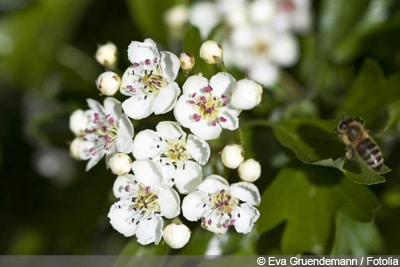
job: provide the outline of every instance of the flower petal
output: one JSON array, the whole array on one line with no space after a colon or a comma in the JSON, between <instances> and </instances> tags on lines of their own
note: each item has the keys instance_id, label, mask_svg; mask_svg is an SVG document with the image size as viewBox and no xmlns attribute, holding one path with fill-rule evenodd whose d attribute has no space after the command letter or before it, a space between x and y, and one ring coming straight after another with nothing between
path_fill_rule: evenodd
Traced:
<instances>
[{"instance_id":1,"label":"flower petal","mask_svg":"<svg viewBox=\"0 0 400 267\"><path fill-rule=\"evenodd\" d=\"M145 245L149 244L154 242L157 245L161 239L162 235L163 221L162 217L154 216L152 217L148 217L148 219L140 221L140 222L136 231L137 242L140 244Z\"/></svg>"},{"instance_id":2,"label":"flower petal","mask_svg":"<svg viewBox=\"0 0 400 267\"><path fill-rule=\"evenodd\" d=\"M110 220L110 223L115 230L127 237L132 236L136 233L137 224L131 221L134 215L134 211L128 206L131 204L130 200L122 200L117 202L112 205L107 216Z\"/></svg>"},{"instance_id":3,"label":"flower petal","mask_svg":"<svg viewBox=\"0 0 400 267\"><path fill-rule=\"evenodd\" d=\"M163 76L170 82L175 80L179 71L180 67L180 62L178 57L174 54L170 52L164 51L163 51L159 54L161 54L161 67L163 71Z\"/></svg>"},{"instance_id":4,"label":"flower petal","mask_svg":"<svg viewBox=\"0 0 400 267\"><path fill-rule=\"evenodd\" d=\"M151 39L145 39L144 42L133 41L129 44L128 49L128 57L130 62L133 63L139 63L143 62L148 59L153 63L155 58L160 58L160 56L155 42Z\"/></svg>"},{"instance_id":5,"label":"flower petal","mask_svg":"<svg viewBox=\"0 0 400 267\"><path fill-rule=\"evenodd\" d=\"M208 86L209 83L207 78L203 77L202 74L196 74L198 75L193 75L187 78L185 82L182 86L182 90L184 95L187 96L192 96L193 94L200 93L203 88L207 86Z\"/></svg>"},{"instance_id":6,"label":"flower petal","mask_svg":"<svg viewBox=\"0 0 400 267\"><path fill-rule=\"evenodd\" d=\"M161 152L160 142L160 137L158 133L152 130L147 129L142 131L141 131L136 135L134 140L133 141L133 148L132 152L134 157L137 159L145 159L153 157L160 154Z\"/></svg>"},{"instance_id":7,"label":"flower petal","mask_svg":"<svg viewBox=\"0 0 400 267\"><path fill-rule=\"evenodd\" d=\"M210 175L204 179L204 181L198 186L198 190L208 194L212 194L219 191L223 189L228 190L229 190L229 185L226 179L218 175Z\"/></svg>"},{"instance_id":8,"label":"flower petal","mask_svg":"<svg viewBox=\"0 0 400 267\"><path fill-rule=\"evenodd\" d=\"M177 101L177 99L180 93L180 91L179 87L177 83L174 82L169 84L165 87L160 90L156 98L155 99L153 106L153 110L155 114L163 114L168 112L173 109Z\"/></svg>"},{"instance_id":9,"label":"flower petal","mask_svg":"<svg viewBox=\"0 0 400 267\"><path fill-rule=\"evenodd\" d=\"M218 96L223 95L227 95L228 91L232 89L235 82L235 80L233 76L228 73L224 72L219 72L210 79L210 85L213 89L213 95L217 95Z\"/></svg>"},{"instance_id":10,"label":"flower petal","mask_svg":"<svg viewBox=\"0 0 400 267\"><path fill-rule=\"evenodd\" d=\"M182 95L183 96L180 96L175 106L174 111L174 116L177 121L178 122L183 126L187 128L189 128L193 122L192 116L194 112L193 109L193 105L192 105L188 103L188 99L186 96Z\"/></svg>"},{"instance_id":11,"label":"flower petal","mask_svg":"<svg viewBox=\"0 0 400 267\"><path fill-rule=\"evenodd\" d=\"M218 138L220 135L222 130L220 125L219 124L213 125L207 121L203 120L199 120L201 121L191 123L190 128L192 132L192 133L205 140L210 140Z\"/></svg>"},{"instance_id":12,"label":"flower petal","mask_svg":"<svg viewBox=\"0 0 400 267\"><path fill-rule=\"evenodd\" d=\"M206 206L208 205L204 205L204 199L207 199L207 195L202 192L198 191L194 191L189 194L183 198L182 205L182 213L185 218L190 221L195 221L199 220L203 213L209 209L210 208Z\"/></svg>"},{"instance_id":13,"label":"flower petal","mask_svg":"<svg viewBox=\"0 0 400 267\"><path fill-rule=\"evenodd\" d=\"M180 213L180 199L178 193L173 189L169 186L165 185L163 185L159 187L158 194L158 203L160 207L161 215L167 218L172 218L178 216Z\"/></svg>"},{"instance_id":14,"label":"flower petal","mask_svg":"<svg viewBox=\"0 0 400 267\"><path fill-rule=\"evenodd\" d=\"M187 161L184 163L185 167L183 168L177 168L176 172L175 173L175 185L178 190L181 194L185 194L189 193L193 191L197 188L200 183L202 179L202 169L200 165L195 162L191 161Z\"/></svg>"},{"instance_id":15,"label":"flower petal","mask_svg":"<svg viewBox=\"0 0 400 267\"><path fill-rule=\"evenodd\" d=\"M154 95L136 94L134 95L133 95L122 103L122 107L124 111L129 117L137 120L142 119L149 116L153 111L153 107L155 99Z\"/></svg>"},{"instance_id":16,"label":"flower petal","mask_svg":"<svg viewBox=\"0 0 400 267\"><path fill-rule=\"evenodd\" d=\"M204 220L201 225L203 228L208 230L217 234L225 234L229 228L224 226L224 224L228 226L230 221L230 217L226 214L225 213L221 215L221 214L217 212L213 212L208 216L204 218Z\"/></svg>"},{"instance_id":17,"label":"flower petal","mask_svg":"<svg viewBox=\"0 0 400 267\"><path fill-rule=\"evenodd\" d=\"M120 102L116 99L112 97L108 97L104 99L104 109L106 113L111 115L114 119L121 117L122 113L121 102Z\"/></svg>"},{"instance_id":18,"label":"flower petal","mask_svg":"<svg viewBox=\"0 0 400 267\"><path fill-rule=\"evenodd\" d=\"M133 141L134 129L132 124L129 118L124 114L119 120L118 122L118 126L119 126L117 134L116 145L118 152L122 152L127 154L132 152L133 146Z\"/></svg>"},{"instance_id":19,"label":"flower petal","mask_svg":"<svg viewBox=\"0 0 400 267\"><path fill-rule=\"evenodd\" d=\"M223 129L224 128L230 130L236 130L239 126L239 118L238 120L239 111L235 109L229 108L225 108L221 110L220 117L222 117L226 119L224 120L220 120L219 123Z\"/></svg>"},{"instance_id":20,"label":"flower petal","mask_svg":"<svg viewBox=\"0 0 400 267\"><path fill-rule=\"evenodd\" d=\"M240 182L233 184L230 186L230 190L233 197L239 198L241 200L251 205L259 205L261 200L260 194L258 189L254 184L247 182Z\"/></svg>"},{"instance_id":21,"label":"flower petal","mask_svg":"<svg viewBox=\"0 0 400 267\"><path fill-rule=\"evenodd\" d=\"M127 197L132 195L131 191L133 183L134 185L135 176L131 174L126 174L124 175L118 176L113 185L113 190L114 196L118 198L122 198Z\"/></svg>"},{"instance_id":22,"label":"flower petal","mask_svg":"<svg viewBox=\"0 0 400 267\"><path fill-rule=\"evenodd\" d=\"M159 133L161 137L172 140L177 140L177 139L186 137L186 133L182 130L181 126L176 122L170 121L161 121L161 122L157 124L156 129L158 133Z\"/></svg>"},{"instance_id":23,"label":"flower petal","mask_svg":"<svg viewBox=\"0 0 400 267\"><path fill-rule=\"evenodd\" d=\"M201 165L205 165L207 163L210 156L210 147L208 143L202 139L194 135L190 134L189 133L187 140L186 149L187 151L193 158L196 161Z\"/></svg>"},{"instance_id":24,"label":"flower petal","mask_svg":"<svg viewBox=\"0 0 400 267\"><path fill-rule=\"evenodd\" d=\"M256 222L260 215L259 211L255 208L245 203L241 204L243 205L237 206L235 207L232 212L232 217L235 218L234 226L237 232L240 233L246 234L250 232L251 231L254 224Z\"/></svg>"},{"instance_id":25,"label":"flower petal","mask_svg":"<svg viewBox=\"0 0 400 267\"><path fill-rule=\"evenodd\" d=\"M143 184L144 185L152 187L158 187L160 184L162 180L161 172L159 168L153 161L149 160L145 159L147 160L137 160L132 163L132 168L137 180Z\"/></svg>"}]
</instances>

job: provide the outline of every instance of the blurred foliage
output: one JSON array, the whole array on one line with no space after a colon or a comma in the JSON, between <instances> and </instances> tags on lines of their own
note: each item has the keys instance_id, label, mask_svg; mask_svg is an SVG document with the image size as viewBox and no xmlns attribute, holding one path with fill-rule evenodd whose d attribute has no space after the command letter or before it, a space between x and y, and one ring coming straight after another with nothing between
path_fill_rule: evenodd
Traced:
<instances>
[{"instance_id":1,"label":"blurred foliage","mask_svg":"<svg viewBox=\"0 0 400 267\"><path fill-rule=\"evenodd\" d=\"M132 254L142 255L165 254L203 254L215 248L223 254L295 254L300 253L365 254L369 253L400 254L400 230L397 223L400 219L400 144L399 140L400 128L400 2L393 0L325 0L313 2L314 25L311 32L299 38L301 45L301 59L295 67L285 70L279 83L264 92L262 105L242 115L240 134L227 135L225 140L242 140L247 157L254 157L262 163L263 175L256 183L262 193L261 216L254 232L245 236L230 231L224 236L216 236L190 223L193 230L191 242L181 250L171 250L165 245L141 247L133 238L127 239L112 229L106 216L110 205L115 201L111 191L114 177L106 170L103 162L87 173L83 171L85 163L74 161L68 154L68 143L73 137L68 128L68 116L74 109L85 107L85 98L98 98L94 81L102 70L93 57L98 45L112 40L119 47L121 71L127 66L126 48L131 40L155 39L162 49L178 53L183 49L194 54L198 63L194 72L203 71L208 78L217 68L204 65L196 53L202 41L196 28L188 26L179 42L171 39L163 20L163 12L174 4L191 1L126 0L122 1L87 0L0 0L0 124L0 175L1 179L0 210L0 253L5 254ZM384 154L386 166L381 173L373 172L360 163L349 167L344 159L345 148L333 130L343 113L364 119L368 128ZM227 171L226 176L232 181L238 179L236 172ZM222 148L223 144L215 142L213 148ZM236 70L229 70L239 77L244 76ZM218 162L217 153L212 160Z\"/></svg>"}]
</instances>

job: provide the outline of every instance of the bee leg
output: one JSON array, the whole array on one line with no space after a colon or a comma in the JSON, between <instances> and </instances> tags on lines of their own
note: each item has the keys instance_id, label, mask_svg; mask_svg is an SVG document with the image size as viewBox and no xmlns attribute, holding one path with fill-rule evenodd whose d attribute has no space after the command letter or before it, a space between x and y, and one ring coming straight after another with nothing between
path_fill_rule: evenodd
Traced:
<instances>
[{"instance_id":1,"label":"bee leg","mask_svg":"<svg viewBox=\"0 0 400 267\"><path fill-rule=\"evenodd\" d=\"M353 149L349 146L346 148L346 154L345 152L346 159L351 160L353 159L354 153Z\"/></svg>"}]
</instances>

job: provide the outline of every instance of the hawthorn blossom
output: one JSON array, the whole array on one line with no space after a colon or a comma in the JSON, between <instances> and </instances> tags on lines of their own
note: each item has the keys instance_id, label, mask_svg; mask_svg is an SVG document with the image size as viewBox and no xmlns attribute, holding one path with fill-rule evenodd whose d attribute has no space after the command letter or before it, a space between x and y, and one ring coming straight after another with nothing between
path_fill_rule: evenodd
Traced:
<instances>
[{"instance_id":1,"label":"hawthorn blossom","mask_svg":"<svg viewBox=\"0 0 400 267\"><path fill-rule=\"evenodd\" d=\"M207 142L191 134L187 135L182 129L178 123L170 121L161 121L156 127L156 131L147 129L140 132L136 135L133 144L133 154L136 159L151 159L160 167L166 183L177 188L180 193L186 194L192 191L198 186L202 179L202 169L201 165L205 165L209 159L210 153L210 148Z\"/></svg>"},{"instance_id":2,"label":"hawthorn blossom","mask_svg":"<svg viewBox=\"0 0 400 267\"><path fill-rule=\"evenodd\" d=\"M108 215L111 224L113 228L125 236L128 237L136 235L138 243L145 245L152 243L158 244L162 237L163 226L164 222L163 217L169 218L173 218L179 215L180 211L180 198L176 191L169 186L163 183L161 173L157 165L153 162L149 160L137 160L133 162L132 167L134 174L127 174L117 177L113 187L114 196L120 199L111 206Z\"/></svg>"},{"instance_id":3,"label":"hawthorn blossom","mask_svg":"<svg viewBox=\"0 0 400 267\"><path fill-rule=\"evenodd\" d=\"M133 139L134 129L132 123L126 115L122 113L121 103L113 97L106 97L102 106L98 101L91 99L87 99L87 102L90 109L86 111L80 111L72 115L70 119L70 125L74 125L74 129L85 129L82 133L82 138L79 143L78 152L79 158L83 160L89 160L86 166L86 172L99 162L99 160L105 156L107 157L117 152L131 153L133 146ZM82 125L77 126L78 121ZM75 130L76 134L81 131Z\"/></svg>"},{"instance_id":4,"label":"hawthorn blossom","mask_svg":"<svg viewBox=\"0 0 400 267\"><path fill-rule=\"evenodd\" d=\"M236 231L244 234L249 233L260 215L259 211L253 206L260 204L260 194L257 188L254 184L246 182L241 182L235 183L229 186L228 182L222 177L218 175L210 175L198 186L197 190L184 197L182 204L182 212L184 217L190 221L194 221L201 220L201 227L217 234L224 234L230 226L234 226Z\"/></svg>"},{"instance_id":5,"label":"hawthorn blossom","mask_svg":"<svg viewBox=\"0 0 400 267\"><path fill-rule=\"evenodd\" d=\"M178 57L172 53L164 51L159 52L155 42L150 39L146 39L142 42L132 41L128 48L128 57L132 65L124 73L122 77L122 81L120 90L122 94L130 97L121 103L124 111L129 117L136 119L141 119L146 117L153 113L158 114L164 114L172 110L180 93L180 89L178 85L175 81L180 67L180 62Z\"/></svg>"},{"instance_id":6,"label":"hawthorn blossom","mask_svg":"<svg viewBox=\"0 0 400 267\"><path fill-rule=\"evenodd\" d=\"M201 75L201 74L190 76L183 85L183 93L177 101L174 111L175 118L181 125L190 129L192 133L203 139L208 140L218 138L223 128L231 130L237 129L239 124L238 116L240 112L231 106L229 102L232 88L236 81L230 74L223 72L219 72L209 80Z\"/></svg>"}]
</instances>

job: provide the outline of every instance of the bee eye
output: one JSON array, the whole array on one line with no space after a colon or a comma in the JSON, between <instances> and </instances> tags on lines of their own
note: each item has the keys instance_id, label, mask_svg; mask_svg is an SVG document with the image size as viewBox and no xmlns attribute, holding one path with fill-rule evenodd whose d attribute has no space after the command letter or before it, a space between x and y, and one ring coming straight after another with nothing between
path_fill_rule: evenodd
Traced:
<instances>
[{"instance_id":1,"label":"bee eye","mask_svg":"<svg viewBox=\"0 0 400 267\"><path fill-rule=\"evenodd\" d=\"M346 122L342 122L341 124L340 122L339 129L343 130L347 127L347 123Z\"/></svg>"}]
</instances>

